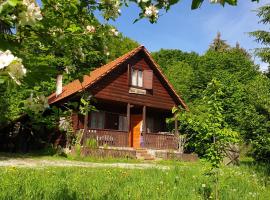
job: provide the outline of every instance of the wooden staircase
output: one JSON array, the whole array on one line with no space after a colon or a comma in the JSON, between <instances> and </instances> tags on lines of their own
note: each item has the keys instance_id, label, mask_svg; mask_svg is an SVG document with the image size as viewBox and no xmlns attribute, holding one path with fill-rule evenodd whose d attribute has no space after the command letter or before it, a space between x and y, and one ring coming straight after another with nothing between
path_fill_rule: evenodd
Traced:
<instances>
[{"instance_id":1,"label":"wooden staircase","mask_svg":"<svg viewBox=\"0 0 270 200\"><path fill-rule=\"evenodd\" d=\"M141 149L136 149L136 157L137 159L150 161L151 160L155 160L155 157L149 153L147 149L139 148Z\"/></svg>"}]
</instances>

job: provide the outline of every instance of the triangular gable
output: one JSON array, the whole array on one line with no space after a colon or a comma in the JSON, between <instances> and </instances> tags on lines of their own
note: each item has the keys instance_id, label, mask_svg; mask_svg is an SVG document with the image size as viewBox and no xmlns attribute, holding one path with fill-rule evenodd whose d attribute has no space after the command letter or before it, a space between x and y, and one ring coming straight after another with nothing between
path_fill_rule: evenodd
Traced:
<instances>
[{"instance_id":1,"label":"triangular gable","mask_svg":"<svg viewBox=\"0 0 270 200\"><path fill-rule=\"evenodd\" d=\"M82 83L81 84L79 80L75 80L63 87L63 91L60 95L56 97L55 93L51 94L48 98L48 100L49 104L53 104L57 102L73 95L80 92L84 89L89 87L107 75L119 66L137 53L142 51L152 64L152 65L163 80L167 86L167 87L170 91L171 94L175 97L174 99L186 109L188 109L187 105L185 103L182 99L177 93L167 79L163 74L160 68L156 62L153 59L150 54L146 49L144 46L140 46L129 52L109 63L103 66L96 69L89 74L91 75L85 75Z\"/></svg>"}]
</instances>

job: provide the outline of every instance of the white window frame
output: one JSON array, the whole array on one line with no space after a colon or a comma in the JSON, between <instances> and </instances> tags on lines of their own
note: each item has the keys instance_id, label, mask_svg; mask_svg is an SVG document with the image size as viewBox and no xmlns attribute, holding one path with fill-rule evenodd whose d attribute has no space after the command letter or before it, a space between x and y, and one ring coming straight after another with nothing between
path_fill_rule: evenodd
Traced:
<instances>
[{"instance_id":1,"label":"white window frame","mask_svg":"<svg viewBox=\"0 0 270 200\"><path fill-rule=\"evenodd\" d=\"M139 87L143 87L143 70L133 67L131 69L131 86Z\"/></svg>"}]
</instances>

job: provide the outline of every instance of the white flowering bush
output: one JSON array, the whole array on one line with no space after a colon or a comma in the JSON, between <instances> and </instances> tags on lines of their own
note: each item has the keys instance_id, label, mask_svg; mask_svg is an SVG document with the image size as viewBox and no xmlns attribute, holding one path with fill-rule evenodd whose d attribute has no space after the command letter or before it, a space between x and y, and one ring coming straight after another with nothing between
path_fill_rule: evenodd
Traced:
<instances>
[{"instance_id":1,"label":"white flowering bush","mask_svg":"<svg viewBox=\"0 0 270 200\"><path fill-rule=\"evenodd\" d=\"M109 31L111 31L112 35L117 36L119 35L119 32L114 28L113 28Z\"/></svg>"},{"instance_id":2,"label":"white flowering bush","mask_svg":"<svg viewBox=\"0 0 270 200\"><path fill-rule=\"evenodd\" d=\"M95 33L96 32L96 28L92 25L87 25L86 27L86 31L84 32L89 33Z\"/></svg>"},{"instance_id":3,"label":"white flowering bush","mask_svg":"<svg viewBox=\"0 0 270 200\"><path fill-rule=\"evenodd\" d=\"M5 25L7 30L0 30L2 32L9 32L7 31L8 29L10 33L10 28L15 28L15 25L20 26L30 25L31 26L35 24L38 21L42 20L43 16L42 16L40 8L36 2L35 0L7 0L5 1L0 1L0 22L2 26Z\"/></svg>"},{"instance_id":4,"label":"white flowering bush","mask_svg":"<svg viewBox=\"0 0 270 200\"><path fill-rule=\"evenodd\" d=\"M24 107L25 109L30 111L36 114L39 114L44 112L44 110L45 110L50 107L49 106L47 98L43 95L38 95L34 97L33 98L33 94L31 94L31 96L27 99L25 100Z\"/></svg>"},{"instance_id":5,"label":"white flowering bush","mask_svg":"<svg viewBox=\"0 0 270 200\"><path fill-rule=\"evenodd\" d=\"M34 0L23 0L22 5L24 6L24 10L23 11L19 13L18 18L19 16L19 24L22 25L30 25L30 26L36 23L37 20L42 20L43 17L42 16L41 11L39 7Z\"/></svg>"},{"instance_id":6,"label":"white flowering bush","mask_svg":"<svg viewBox=\"0 0 270 200\"><path fill-rule=\"evenodd\" d=\"M25 67L23 66L22 61L21 59L15 56L8 50L4 51L6 52L0 51L0 83L3 83L5 79L3 78L7 75L9 76L19 85L21 84L19 80L25 76L27 71Z\"/></svg>"},{"instance_id":7,"label":"white flowering bush","mask_svg":"<svg viewBox=\"0 0 270 200\"><path fill-rule=\"evenodd\" d=\"M149 19L155 21L158 19L158 15L159 11L154 5L149 5L151 6L146 7L144 13L147 18L151 18Z\"/></svg>"},{"instance_id":8,"label":"white flowering bush","mask_svg":"<svg viewBox=\"0 0 270 200\"><path fill-rule=\"evenodd\" d=\"M99 6L99 8L102 12L103 16L106 20L111 19L116 19L121 13L121 9L120 9L123 3L119 0L101 0Z\"/></svg>"}]
</instances>

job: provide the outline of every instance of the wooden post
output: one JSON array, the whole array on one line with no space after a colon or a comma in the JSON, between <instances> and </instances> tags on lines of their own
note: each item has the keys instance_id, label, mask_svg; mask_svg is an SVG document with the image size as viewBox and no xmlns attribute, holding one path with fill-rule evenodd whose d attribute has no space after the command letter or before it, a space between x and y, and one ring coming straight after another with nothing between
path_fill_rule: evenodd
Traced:
<instances>
[{"instance_id":1,"label":"wooden post","mask_svg":"<svg viewBox=\"0 0 270 200\"><path fill-rule=\"evenodd\" d=\"M144 104L143 109L143 125L142 129L144 130L142 130L143 134L142 132L143 140L143 147L145 147L145 139L146 139L145 135L147 130L146 117L146 107Z\"/></svg>"},{"instance_id":2,"label":"wooden post","mask_svg":"<svg viewBox=\"0 0 270 200\"><path fill-rule=\"evenodd\" d=\"M84 130L81 142L81 145L85 140L85 138L87 134L88 130L88 111L87 111L84 117Z\"/></svg>"},{"instance_id":3,"label":"wooden post","mask_svg":"<svg viewBox=\"0 0 270 200\"><path fill-rule=\"evenodd\" d=\"M178 121L176 117L176 113L174 116L175 124L175 135L178 135L179 131L178 133Z\"/></svg>"},{"instance_id":4,"label":"wooden post","mask_svg":"<svg viewBox=\"0 0 270 200\"><path fill-rule=\"evenodd\" d=\"M127 106L127 131L129 135L131 131L130 129L131 125L130 124L130 106L131 108L130 103L128 103ZM126 138L128 138L127 141L128 139L127 144L129 144L129 137Z\"/></svg>"},{"instance_id":5,"label":"wooden post","mask_svg":"<svg viewBox=\"0 0 270 200\"><path fill-rule=\"evenodd\" d=\"M146 133L147 129L146 122L146 106L143 106L143 133Z\"/></svg>"}]
</instances>

